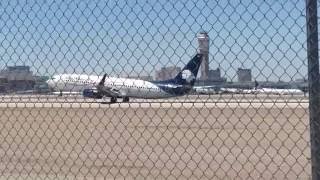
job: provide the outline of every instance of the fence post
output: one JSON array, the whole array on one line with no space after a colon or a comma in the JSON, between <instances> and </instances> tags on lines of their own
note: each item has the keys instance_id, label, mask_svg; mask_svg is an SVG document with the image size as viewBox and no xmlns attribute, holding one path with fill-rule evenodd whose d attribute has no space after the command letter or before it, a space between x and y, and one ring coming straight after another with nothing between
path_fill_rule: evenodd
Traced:
<instances>
[{"instance_id":1,"label":"fence post","mask_svg":"<svg viewBox=\"0 0 320 180\"><path fill-rule=\"evenodd\" d=\"M308 72L309 94L309 104L310 126L311 155L312 179L315 180L320 180L320 112L320 104L319 73L319 69L318 46L318 30L317 25L318 27L317 18L317 0L306 0L306 4L307 38L307 45L308 67Z\"/></svg>"}]
</instances>

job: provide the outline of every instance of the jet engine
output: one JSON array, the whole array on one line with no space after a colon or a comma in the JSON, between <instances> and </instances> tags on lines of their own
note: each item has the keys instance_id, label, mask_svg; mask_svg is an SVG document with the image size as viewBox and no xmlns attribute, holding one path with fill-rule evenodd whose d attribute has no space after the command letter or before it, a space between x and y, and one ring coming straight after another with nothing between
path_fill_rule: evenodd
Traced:
<instances>
[{"instance_id":1,"label":"jet engine","mask_svg":"<svg viewBox=\"0 0 320 180\"><path fill-rule=\"evenodd\" d=\"M101 99L103 96L99 93L97 89L84 89L83 92L83 96L85 97L97 99Z\"/></svg>"}]
</instances>

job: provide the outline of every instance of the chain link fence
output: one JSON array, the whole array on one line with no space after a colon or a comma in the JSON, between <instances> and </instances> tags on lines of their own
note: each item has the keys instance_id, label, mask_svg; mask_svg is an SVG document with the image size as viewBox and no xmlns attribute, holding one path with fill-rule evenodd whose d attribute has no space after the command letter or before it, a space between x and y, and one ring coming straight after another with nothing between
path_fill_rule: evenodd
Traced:
<instances>
[{"instance_id":1,"label":"chain link fence","mask_svg":"<svg viewBox=\"0 0 320 180\"><path fill-rule=\"evenodd\" d=\"M205 179L311 179L311 160L308 101L308 80L306 5L304 1L291 0L285 1L164 1L122 1L73 0L61 1L0 1L0 91L1 95L0 110L0 173L2 178L15 179Z\"/></svg>"}]
</instances>

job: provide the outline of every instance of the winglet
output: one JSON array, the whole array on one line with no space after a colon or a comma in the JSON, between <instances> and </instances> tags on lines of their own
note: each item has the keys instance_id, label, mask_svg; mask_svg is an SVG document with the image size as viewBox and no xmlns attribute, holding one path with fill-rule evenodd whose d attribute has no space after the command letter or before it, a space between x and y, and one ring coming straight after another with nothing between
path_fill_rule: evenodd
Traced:
<instances>
[{"instance_id":1,"label":"winglet","mask_svg":"<svg viewBox=\"0 0 320 180\"><path fill-rule=\"evenodd\" d=\"M105 82L105 81L107 74L104 74L103 78L102 79L99 83L98 85L100 86L104 86Z\"/></svg>"}]
</instances>

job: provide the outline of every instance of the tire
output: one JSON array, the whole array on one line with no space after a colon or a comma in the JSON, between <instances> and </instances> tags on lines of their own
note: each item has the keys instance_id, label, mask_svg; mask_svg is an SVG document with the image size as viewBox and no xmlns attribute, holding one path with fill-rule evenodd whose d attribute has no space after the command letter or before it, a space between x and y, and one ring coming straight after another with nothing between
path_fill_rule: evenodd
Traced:
<instances>
[{"instance_id":1,"label":"tire","mask_svg":"<svg viewBox=\"0 0 320 180\"><path fill-rule=\"evenodd\" d=\"M129 97L123 97L123 102L129 102Z\"/></svg>"},{"instance_id":2,"label":"tire","mask_svg":"<svg viewBox=\"0 0 320 180\"><path fill-rule=\"evenodd\" d=\"M110 102L112 103L116 103L117 101L117 97L111 97Z\"/></svg>"}]
</instances>

